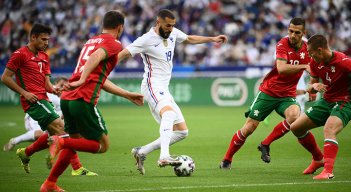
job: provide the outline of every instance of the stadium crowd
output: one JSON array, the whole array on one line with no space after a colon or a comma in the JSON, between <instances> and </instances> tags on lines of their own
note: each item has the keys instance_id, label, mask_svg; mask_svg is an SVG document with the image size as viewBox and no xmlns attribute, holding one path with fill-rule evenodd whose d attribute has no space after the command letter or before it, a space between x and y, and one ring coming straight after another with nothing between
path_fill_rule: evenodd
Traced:
<instances>
[{"instance_id":1,"label":"stadium crowd","mask_svg":"<svg viewBox=\"0 0 351 192\"><path fill-rule=\"evenodd\" d=\"M175 65L200 67L205 66L237 66L260 65L272 65L276 41L280 39L286 32L288 23L292 17L302 17L307 19L307 37L319 33L327 36L332 48L351 55L351 0L278 0L168 0L53 0L5 0L0 2L0 67L4 67L13 51L26 44L28 40L28 33L34 21L50 25L54 29L47 52L50 56L52 67L58 68L63 67L74 67L84 40L100 32L99 25L103 16L106 11L115 9L122 10L126 16L126 21L122 38L125 47L138 37L148 31L154 22L155 14L161 8L167 8L175 11L177 16L177 23L176 27L188 34L193 34L213 36L220 34L228 34L229 42L224 46L218 46L214 44L184 45L178 46L173 60ZM140 56L121 64L124 68L141 68L142 64Z\"/></svg>"}]
</instances>

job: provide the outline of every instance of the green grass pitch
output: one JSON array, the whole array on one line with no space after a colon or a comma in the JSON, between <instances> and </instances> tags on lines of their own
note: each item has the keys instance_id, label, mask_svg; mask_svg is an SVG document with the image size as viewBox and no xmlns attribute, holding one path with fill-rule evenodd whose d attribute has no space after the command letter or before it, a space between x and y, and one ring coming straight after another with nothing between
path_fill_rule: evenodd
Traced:
<instances>
[{"instance_id":1,"label":"green grass pitch","mask_svg":"<svg viewBox=\"0 0 351 192\"><path fill-rule=\"evenodd\" d=\"M99 106L108 127L110 139L110 150L104 154L79 153L81 161L85 167L98 173L99 177L90 177L82 176L74 177L70 175L71 167L68 168L58 181L58 185L69 192L103 192L142 191L238 191L242 192L251 191L259 192L286 191L312 192L331 191L351 191L351 154L350 150L351 126L349 125L338 135L339 151L334 170L335 179L326 181L314 181L311 175L301 175L303 171L311 161L311 157L298 143L295 137L290 133L271 145L271 163L267 164L261 161L257 146L262 139L271 132L273 126L280 122L281 118L275 114L271 116L269 125L261 124L253 135L249 137L244 145L234 158L231 170L219 170L219 164L234 132L240 128L245 121L243 114L247 108L239 107L181 106L190 131L188 138L170 148L172 154L183 154L191 156L197 165L193 176L184 178L176 177L171 167L159 168L156 163L160 151L149 154L145 163L146 175L142 176L136 170L130 151L133 147L148 143L158 137L158 126L145 106L143 107ZM0 151L0 191L13 192L28 192L39 191L40 186L49 173L45 165L44 157L48 151L45 150L33 155L30 163L31 167L31 174L26 174L20 166L20 162L14 151L6 152ZM1 147L12 137L24 133L23 120L24 114L19 106L0 106L0 141ZM323 146L323 139L322 128L316 128L313 132L319 145ZM23 143L16 147L25 147L30 143Z\"/></svg>"}]
</instances>

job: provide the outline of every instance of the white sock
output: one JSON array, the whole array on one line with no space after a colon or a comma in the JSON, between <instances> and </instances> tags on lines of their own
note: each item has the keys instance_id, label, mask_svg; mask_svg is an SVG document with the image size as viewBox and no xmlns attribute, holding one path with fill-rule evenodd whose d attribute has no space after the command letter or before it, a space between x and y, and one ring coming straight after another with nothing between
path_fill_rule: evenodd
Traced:
<instances>
[{"instance_id":1,"label":"white sock","mask_svg":"<svg viewBox=\"0 0 351 192\"><path fill-rule=\"evenodd\" d=\"M161 143L160 150L161 148L160 155L160 159L165 158L170 156L169 149L170 142L173 130L173 125L176 118L176 113L173 111L167 111L162 114L162 117L159 131L160 133L160 145Z\"/></svg>"},{"instance_id":2,"label":"white sock","mask_svg":"<svg viewBox=\"0 0 351 192\"><path fill-rule=\"evenodd\" d=\"M152 142L144 146L143 145L139 151L139 152L145 155L149 154L151 152L160 148L161 142L160 137ZM171 145L177 142L182 140L188 136L188 130L183 130L185 131L173 131L172 134L170 141L170 145Z\"/></svg>"},{"instance_id":3,"label":"white sock","mask_svg":"<svg viewBox=\"0 0 351 192\"><path fill-rule=\"evenodd\" d=\"M297 103L300 105L301 112L304 112L305 109L306 95L304 94L300 95L297 95L296 98Z\"/></svg>"},{"instance_id":4,"label":"white sock","mask_svg":"<svg viewBox=\"0 0 351 192\"><path fill-rule=\"evenodd\" d=\"M34 141L35 139L35 134L34 136L35 131L33 130L31 130L27 132L14 138L13 139L14 143L12 144L16 144L16 145L22 142L27 141Z\"/></svg>"}]
</instances>

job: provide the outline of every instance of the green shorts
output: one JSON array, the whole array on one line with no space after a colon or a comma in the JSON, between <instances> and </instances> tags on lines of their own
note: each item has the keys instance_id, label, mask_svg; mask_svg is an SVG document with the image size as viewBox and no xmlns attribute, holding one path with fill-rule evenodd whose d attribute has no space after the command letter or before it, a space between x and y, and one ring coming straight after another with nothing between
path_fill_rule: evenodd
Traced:
<instances>
[{"instance_id":1,"label":"green shorts","mask_svg":"<svg viewBox=\"0 0 351 192\"><path fill-rule=\"evenodd\" d=\"M95 140L99 140L103 134L107 134L108 132L105 126L105 122L102 117L100 112L97 107L92 104L88 103L81 99L77 100L62 100L60 101L61 105L61 109L63 113L65 124L65 131L70 134L79 134L87 139Z\"/></svg>"},{"instance_id":2,"label":"green shorts","mask_svg":"<svg viewBox=\"0 0 351 192\"><path fill-rule=\"evenodd\" d=\"M342 101L338 102L328 102L322 98L320 100L316 101L313 105L313 106L306 110L306 114L317 126L321 126L325 125L326 122L330 115L331 116L336 116L341 119L343 123L343 127L345 127L351 119L351 103L349 102Z\"/></svg>"},{"instance_id":3,"label":"green shorts","mask_svg":"<svg viewBox=\"0 0 351 192\"><path fill-rule=\"evenodd\" d=\"M43 131L47 130L47 126L55 120L60 117L55 110L54 105L50 102L46 100L39 100L38 102L34 103L31 104L29 109L26 110L26 114L27 112L31 118L38 122L38 123Z\"/></svg>"},{"instance_id":4,"label":"green shorts","mask_svg":"<svg viewBox=\"0 0 351 192\"><path fill-rule=\"evenodd\" d=\"M246 119L248 117L259 121L263 121L274 109L281 117L285 118L285 117L284 113L287 108L292 105L298 105L295 98L291 97L278 98L272 97L260 91L255 98L251 105L249 109L245 114Z\"/></svg>"}]
</instances>

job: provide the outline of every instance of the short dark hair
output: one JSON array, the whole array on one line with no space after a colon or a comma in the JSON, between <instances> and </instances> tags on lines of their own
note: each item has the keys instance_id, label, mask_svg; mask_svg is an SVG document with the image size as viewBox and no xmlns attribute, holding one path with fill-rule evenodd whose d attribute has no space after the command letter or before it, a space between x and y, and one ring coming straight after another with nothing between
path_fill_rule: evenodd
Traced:
<instances>
[{"instance_id":1,"label":"short dark hair","mask_svg":"<svg viewBox=\"0 0 351 192\"><path fill-rule=\"evenodd\" d=\"M289 24L290 26L290 24L297 25L302 25L305 30L305 19L296 17L292 19L291 20Z\"/></svg>"},{"instance_id":2,"label":"short dark hair","mask_svg":"<svg viewBox=\"0 0 351 192\"><path fill-rule=\"evenodd\" d=\"M67 78L63 76L60 76L56 78L54 82L54 84L56 84L62 80L63 81L68 81L68 78Z\"/></svg>"},{"instance_id":3,"label":"short dark hair","mask_svg":"<svg viewBox=\"0 0 351 192\"><path fill-rule=\"evenodd\" d=\"M36 23L32 26L32 28L30 32L30 36L33 35L37 35L42 33L47 34L51 35L50 34L52 33L52 29L48 26L42 24Z\"/></svg>"},{"instance_id":4,"label":"short dark hair","mask_svg":"<svg viewBox=\"0 0 351 192\"><path fill-rule=\"evenodd\" d=\"M159 17L163 19L167 18L166 17L171 19L175 19L175 16L171 10L167 9L163 9L159 11L158 16Z\"/></svg>"},{"instance_id":5,"label":"short dark hair","mask_svg":"<svg viewBox=\"0 0 351 192\"><path fill-rule=\"evenodd\" d=\"M315 50L319 48L320 47L324 49L327 49L328 47L328 42L325 36L324 36L320 34L316 34L316 35L311 36L308 40L307 44L310 45L313 50Z\"/></svg>"},{"instance_id":6,"label":"short dark hair","mask_svg":"<svg viewBox=\"0 0 351 192\"><path fill-rule=\"evenodd\" d=\"M106 29L113 29L120 25L124 25L124 16L121 12L117 11L109 11L104 15L103 22L103 28Z\"/></svg>"}]
</instances>

